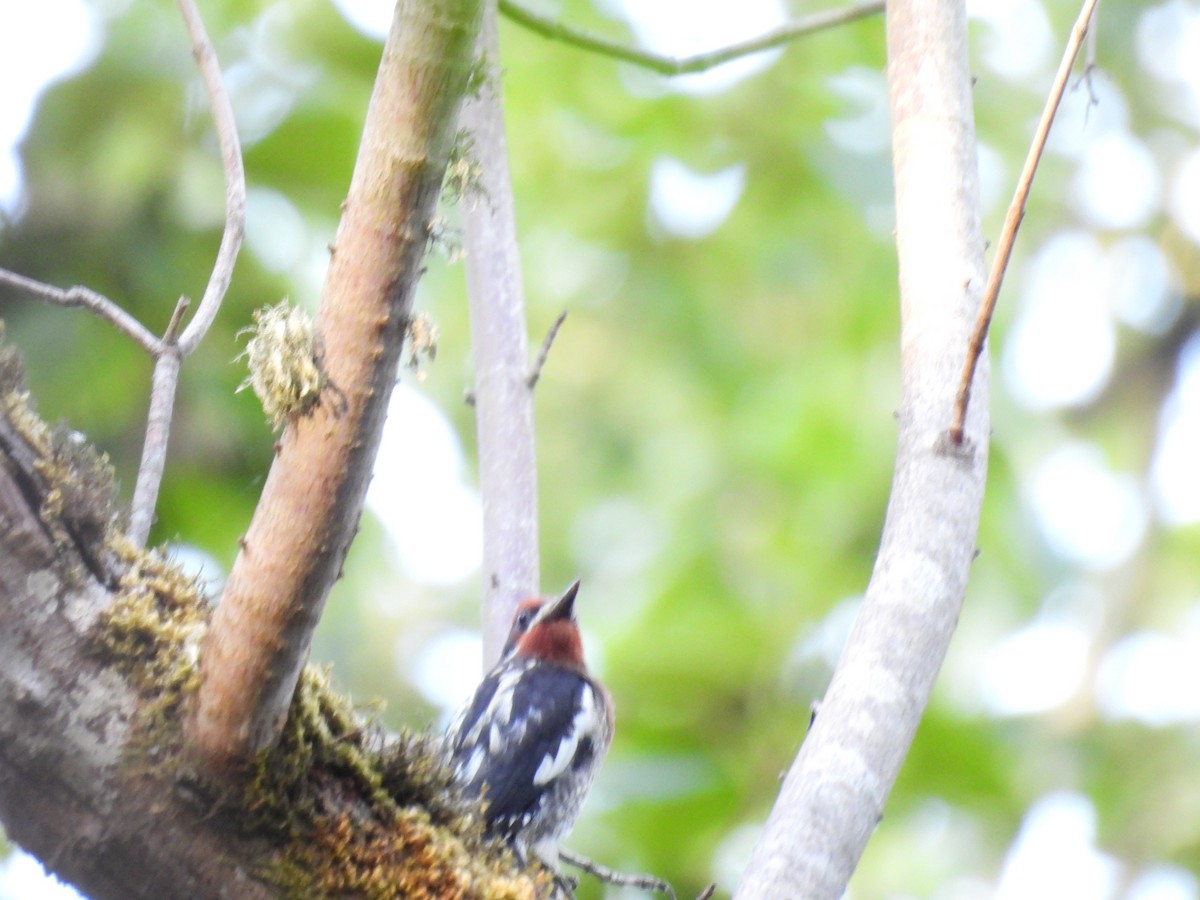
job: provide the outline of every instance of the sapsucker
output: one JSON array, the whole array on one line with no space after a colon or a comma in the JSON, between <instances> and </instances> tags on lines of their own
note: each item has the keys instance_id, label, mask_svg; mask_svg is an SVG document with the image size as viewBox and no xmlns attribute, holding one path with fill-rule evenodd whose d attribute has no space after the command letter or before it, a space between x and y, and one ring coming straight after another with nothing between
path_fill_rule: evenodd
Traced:
<instances>
[{"instance_id":1,"label":"sapsucker","mask_svg":"<svg viewBox=\"0 0 1200 900\"><path fill-rule=\"evenodd\" d=\"M499 662L485 677L449 727L446 738L451 767L466 796L482 799L487 832L506 839L523 861L532 853L553 869L557 863L559 842L570 831L610 744L613 732L613 705L608 691L587 672L573 604L580 584L577 580L558 598L525 600L518 608Z\"/></svg>"}]
</instances>

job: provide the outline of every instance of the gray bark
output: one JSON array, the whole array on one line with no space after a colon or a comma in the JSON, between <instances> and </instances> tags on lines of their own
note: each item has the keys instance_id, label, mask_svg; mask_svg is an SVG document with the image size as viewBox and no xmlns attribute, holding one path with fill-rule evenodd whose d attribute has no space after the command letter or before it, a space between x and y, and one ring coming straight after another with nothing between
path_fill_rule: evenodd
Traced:
<instances>
[{"instance_id":1,"label":"gray bark","mask_svg":"<svg viewBox=\"0 0 1200 900\"><path fill-rule=\"evenodd\" d=\"M887 21L901 311L901 399L894 479L880 549L862 608L813 725L788 774L735 897L740 898L835 898L841 896L875 827L920 720L958 618L972 562L986 475L988 437L987 360L976 374L963 447L956 447L946 438L968 338L985 281L965 14L961 0L888 0Z\"/></svg>"},{"instance_id":2,"label":"gray bark","mask_svg":"<svg viewBox=\"0 0 1200 900\"><path fill-rule=\"evenodd\" d=\"M248 874L261 865L262 845L223 834L212 819L207 820L171 776L130 762L141 757L138 690L96 647L97 620L113 600L126 566L80 535L81 528L48 526L40 513L49 489L36 464L40 456L6 420L0 419L0 816L9 838L39 857L50 871L84 888L92 898L156 898L171 897L258 898L276 894ZM103 518L107 510L79 508L105 498L76 495L73 514Z\"/></svg>"},{"instance_id":3,"label":"gray bark","mask_svg":"<svg viewBox=\"0 0 1200 900\"><path fill-rule=\"evenodd\" d=\"M478 96L464 103L463 122L472 138L472 155L480 167L478 196L465 197L466 271L470 307L480 483L484 520L483 563L483 625L485 670L497 660L518 602L539 592L538 510L533 392L528 383L529 363L522 277L504 127L495 2L485 4L479 46L488 76Z\"/></svg>"}]
</instances>

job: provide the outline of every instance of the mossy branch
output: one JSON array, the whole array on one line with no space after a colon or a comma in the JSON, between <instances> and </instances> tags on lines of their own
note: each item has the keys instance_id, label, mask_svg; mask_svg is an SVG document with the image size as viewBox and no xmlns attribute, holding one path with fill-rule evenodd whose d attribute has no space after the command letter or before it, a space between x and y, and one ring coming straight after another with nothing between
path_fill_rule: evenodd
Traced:
<instances>
[{"instance_id":1,"label":"mossy branch","mask_svg":"<svg viewBox=\"0 0 1200 900\"><path fill-rule=\"evenodd\" d=\"M479 17L479 0L401 0L385 46L316 322L316 335L329 400L290 421L277 446L277 454L201 652L202 681L188 731L201 760L211 769L233 770L276 742L327 596L341 568L357 526L409 322L411 306L469 72Z\"/></svg>"},{"instance_id":2,"label":"mossy branch","mask_svg":"<svg viewBox=\"0 0 1200 900\"><path fill-rule=\"evenodd\" d=\"M0 342L0 817L8 836L95 900L156 900L163 897L313 898L355 896L370 898L448 897L529 900L549 894L552 876L544 870L517 872L510 852L485 838L478 816L458 802L436 738L421 734L386 735L333 689L321 671L307 666L293 695L281 740L250 762L246 781L233 790L196 772L180 724L197 686L196 652L212 609L197 583L160 554L139 549L120 532L110 466L79 435L41 422L31 406L17 354Z\"/></svg>"}]
</instances>

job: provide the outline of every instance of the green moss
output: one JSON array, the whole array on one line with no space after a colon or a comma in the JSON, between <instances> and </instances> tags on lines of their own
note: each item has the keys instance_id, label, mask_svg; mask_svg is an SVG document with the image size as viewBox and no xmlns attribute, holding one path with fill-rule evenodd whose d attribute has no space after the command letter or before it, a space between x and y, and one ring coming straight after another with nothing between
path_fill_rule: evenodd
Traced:
<instances>
[{"instance_id":1,"label":"green moss","mask_svg":"<svg viewBox=\"0 0 1200 900\"><path fill-rule=\"evenodd\" d=\"M82 559L89 573L112 592L112 600L90 626L91 653L103 664L122 674L141 699L126 764L167 785L186 785L192 801L205 808L203 820L246 836L271 850L257 875L296 898L495 898L499 900L531 900L553 894L552 877L544 870L520 872L508 850L485 838L477 816L459 806L435 736L411 733L387 737L376 723L363 720L346 697L334 691L325 672L309 665L299 681L280 740L234 781L216 783L196 774L182 727L190 698L200 683L198 662L210 607L197 581L184 575L163 551L144 551L123 537L114 511L112 476L106 460L67 429L51 430L36 415L25 392L20 360L0 342L0 437L40 501L40 513L55 541L72 550L59 559Z\"/></svg>"},{"instance_id":2,"label":"green moss","mask_svg":"<svg viewBox=\"0 0 1200 900\"><path fill-rule=\"evenodd\" d=\"M295 897L438 898L532 898L549 895L552 886L548 873L526 875L516 872L511 854L484 837L477 818L455 803L450 775L442 760L438 737L408 732L386 738L376 724L363 722L346 698L332 690L325 672L309 665L300 680L280 742L256 762L246 795L246 813L254 829L288 836L269 876Z\"/></svg>"},{"instance_id":3,"label":"green moss","mask_svg":"<svg viewBox=\"0 0 1200 900\"><path fill-rule=\"evenodd\" d=\"M116 533L109 538L108 547L124 567L114 599L98 619L91 636L95 654L127 675L138 689L142 699L143 723L154 725L142 742L156 743L177 732L185 699L198 685L197 657L209 609L198 581L188 578L160 551L143 551Z\"/></svg>"},{"instance_id":4,"label":"green moss","mask_svg":"<svg viewBox=\"0 0 1200 900\"><path fill-rule=\"evenodd\" d=\"M25 384L24 367L18 351L4 343L4 328L0 321L0 417L3 421L3 447L11 455L41 499L39 515L57 547L77 551L94 574L104 580L112 570L111 561L103 552L107 537L118 530L115 478L107 456L98 452L79 434L62 424L52 429L38 415Z\"/></svg>"},{"instance_id":5,"label":"green moss","mask_svg":"<svg viewBox=\"0 0 1200 900\"><path fill-rule=\"evenodd\" d=\"M329 382L319 364L320 355L313 321L304 311L284 301L252 312L253 326L243 332L252 335L243 354L248 360L250 374L237 391L251 387L258 398L274 431L280 430L292 419L309 415L319 403Z\"/></svg>"}]
</instances>

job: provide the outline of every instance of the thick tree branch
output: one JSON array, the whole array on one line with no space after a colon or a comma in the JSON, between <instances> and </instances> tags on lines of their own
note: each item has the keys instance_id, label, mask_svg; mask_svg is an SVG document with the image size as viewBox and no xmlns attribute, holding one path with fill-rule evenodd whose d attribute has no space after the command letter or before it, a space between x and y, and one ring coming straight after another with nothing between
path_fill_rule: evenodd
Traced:
<instances>
[{"instance_id":1,"label":"thick tree branch","mask_svg":"<svg viewBox=\"0 0 1200 900\"><path fill-rule=\"evenodd\" d=\"M323 369L338 402L324 401L308 416L294 419L282 435L275 460L205 641L201 663L202 679L189 733L204 758L216 767L241 762L276 741L318 620L356 530L409 319L411 303L427 242L429 223L441 186L478 24L478 0L401 0L385 45L316 323Z\"/></svg>"},{"instance_id":2,"label":"thick tree branch","mask_svg":"<svg viewBox=\"0 0 1200 900\"><path fill-rule=\"evenodd\" d=\"M139 727L139 697L128 671L113 666L102 637L102 619L119 595L150 599L152 589L132 572L129 562L103 546L110 517L111 485L76 443L60 444L26 410L10 353L0 348L0 816L9 837L40 857L48 868L99 898L153 898L169 896L271 897L255 879L246 877L262 847L256 842L224 838L157 773L130 766L145 735ZM45 502L55 492L65 501L58 520Z\"/></svg>"},{"instance_id":3,"label":"thick tree branch","mask_svg":"<svg viewBox=\"0 0 1200 900\"><path fill-rule=\"evenodd\" d=\"M512 872L512 861L489 851L476 824L459 813L436 742L410 734L388 741L310 668L295 695L283 741L255 761L252 779L235 791L216 789L197 777L180 730L180 714L195 683L195 653L210 607L193 582L161 559L136 548L115 531L112 474L98 455L68 431L52 432L32 412L14 353L0 345L0 813L7 835L94 900L158 900L177 897L249 900L289 897L391 896L480 898L545 896L549 874Z\"/></svg>"},{"instance_id":4,"label":"thick tree branch","mask_svg":"<svg viewBox=\"0 0 1200 900\"><path fill-rule=\"evenodd\" d=\"M761 36L716 50L685 57L669 57L638 49L567 25L549 17L536 13L514 0L499 0L499 10L508 18L544 36L594 53L637 65L664 75L677 75L701 72L738 58L781 46L799 37L878 14L884 10L884 0L873 0L839 9L810 14L790 22Z\"/></svg>"},{"instance_id":5,"label":"thick tree branch","mask_svg":"<svg viewBox=\"0 0 1200 900\"><path fill-rule=\"evenodd\" d=\"M964 445L956 448L946 437L945 424L953 407L960 349L966 343L985 280L965 14L960 0L888 0L887 22L902 326L901 341L902 393L894 480L879 555L859 615L812 727L787 777L735 897L780 897L839 898L876 824L922 715L957 620L974 551L986 472L988 429L986 364L976 374Z\"/></svg>"},{"instance_id":6,"label":"thick tree branch","mask_svg":"<svg viewBox=\"0 0 1200 900\"><path fill-rule=\"evenodd\" d=\"M528 383L529 365L523 289L503 118L495 3L488 0L478 45L488 71L485 85L464 107L464 124L470 133L472 150L480 167L480 195L466 210L466 269L475 375L474 395L484 524L483 565L483 626L485 671L498 657L518 602L538 592L539 564L536 460L532 387Z\"/></svg>"}]
</instances>

